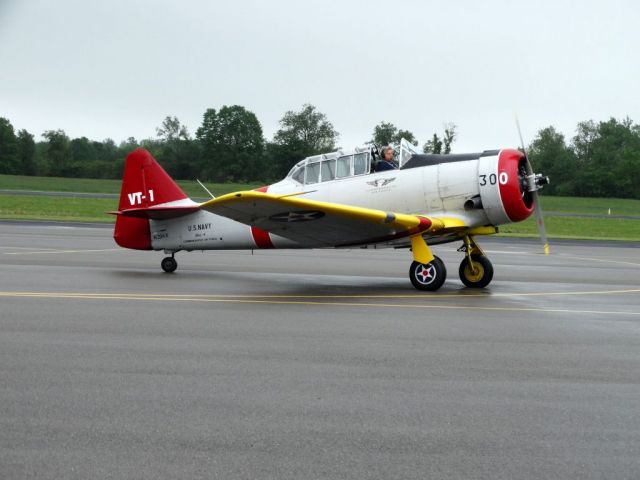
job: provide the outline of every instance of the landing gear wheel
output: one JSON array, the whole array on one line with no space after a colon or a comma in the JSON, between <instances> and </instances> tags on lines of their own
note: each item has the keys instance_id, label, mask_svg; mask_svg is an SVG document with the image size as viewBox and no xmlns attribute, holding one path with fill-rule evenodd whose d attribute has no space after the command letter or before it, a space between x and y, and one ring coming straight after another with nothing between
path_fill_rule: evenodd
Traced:
<instances>
[{"instance_id":1,"label":"landing gear wheel","mask_svg":"<svg viewBox=\"0 0 640 480\"><path fill-rule=\"evenodd\" d=\"M491 263L488 258L482 255L472 254L472 260L475 271L473 271L469 262L469 258L465 256L460 265L459 270L459 276L465 286L473 288L485 288L492 280L494 271Z\"/></svg>"},{"instance_id":2,"label":"landing gear wheel","mask_svg":"<svg viewBox=\"0 0 640 480\"><path fill-rule=\"evenodd\" d=\"M162 260L161 264L161 268L167 273L171 273L174 272L177 268L177 261L172 257L166 257Z\"/></svg>"},{"instance_id":3,"label":"landing gear wheel","mask_svg":"<svg viewBox=\"0 0 640 480\"><path fill-rule=\"evenodd\" d=\"M415 261L411 264L409 275L411 282L416 289L426 291L434 291L440 288L443 284L446 278L446 267L440 258L434 255L434 260L427 264L423 264Z\"/></svg>"}]
</instances>

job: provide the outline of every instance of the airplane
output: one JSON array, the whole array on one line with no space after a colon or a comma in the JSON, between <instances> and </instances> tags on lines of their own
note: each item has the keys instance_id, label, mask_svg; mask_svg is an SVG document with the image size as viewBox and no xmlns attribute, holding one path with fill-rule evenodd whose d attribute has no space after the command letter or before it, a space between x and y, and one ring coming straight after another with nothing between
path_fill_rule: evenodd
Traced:
<instances>
[{"instance_id":1,"label":"airplane","mask_svg":"<svg viewBox=\"0 0 640 480\"><path fill-rule=\"evenodd\" d=\"M459 267L459 276L465 287L484 288L492 281L494 269L491 262L475 240L476 236L497 234L499 225L526 220L537 207L537 191L549 181L543 174L534 174L524 152L509 148L466 154L421 154L405 139L400 142L396 168L379 171L380 153L375 145L312 156L298 161L282 181L253 190L229 193L200 203L190 199L148 152L140 148L133 151L126 159L118 209L113 238L119 246L130 249L163 251L171 255L162 259L161 269L169 274L177 269L176 253L180 251L209 250L324 248L410 248L413 258L409 271L410 282L420 291L435 291L445 283L447 272L444 262L431 252L430 245L461 241L462 260Z\"/></svg>"}]
</instances>

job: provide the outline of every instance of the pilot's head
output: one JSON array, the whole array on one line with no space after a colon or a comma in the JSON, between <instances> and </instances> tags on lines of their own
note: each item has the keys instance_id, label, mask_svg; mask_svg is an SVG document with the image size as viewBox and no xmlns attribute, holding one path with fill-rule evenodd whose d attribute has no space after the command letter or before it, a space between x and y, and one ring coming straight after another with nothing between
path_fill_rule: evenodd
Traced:
<instances>
[{"instance_id":1,"label":"pilot's head","mask_svg":"<svg viewBox=\"0 0 640 480\"><path fill-rule=\"evenodd\" d=\"M393 157L394 151L393 147L387 146L382 149L381 155L382 153L382 159L389 162L393 160Z\"/></svg>"}]
</instances>

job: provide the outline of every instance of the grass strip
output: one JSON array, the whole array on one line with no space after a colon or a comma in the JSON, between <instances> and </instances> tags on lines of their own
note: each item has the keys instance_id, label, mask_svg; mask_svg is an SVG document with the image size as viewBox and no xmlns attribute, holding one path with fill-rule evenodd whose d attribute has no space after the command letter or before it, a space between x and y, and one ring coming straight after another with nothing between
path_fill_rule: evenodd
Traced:
<instances>
[{"instance_id":1,"label":"grass strip","mask_svg":"<svg viewBox=\"0 0 640 480\"><path fill-rule=\"evenodd\" d=\"M116 194L120 192L121 180L103 179L81 179L71 178L0 175L0 189L44 191L89 193L107 193ZM552 196L545 195L543 190L540 196L543 211L581 214L604 215L640 215L640 200L633 199L595 198ZM240 190L251 190L262 185L258 183L228 183L224 184L203 182L212 193L216 196ZM176 181L188 196L206 198L208 194L193 180L180 180Z\"/></svg>"},{"instance_id":2,"label":"grass strip","mask_svg":"<svg viewBox=\"0 0 640 480\"><path fill-rule=\"evenodd\" d=\"M115 217L105 213L117 209L117 200L111 199L76 198L26 195L22 196L0 195L0 218L19 220L49 220L75 222L92 222L111 223L115 221ZM548 236L551 238L599 239L633 241L640 241L640 220L635 219L558 217L548 214L545 218ZM523 222L500 226L500 233L506 236L518 236L537 237L538 234L534 218L530 218Z\"/></svg>"},{"instance_id":3,"label":"grass strip","mask_svg":"<svg viewBox=\"0 0 640 480\"><path fill-rule=\"evenodd\" d=\"M0 175L0 189L54 192L101 193L120 194L121 180L101 179L84 179L53 177L40 177L5 175ZM241 190L251 190L263 185L258 183L211 183L203 182L208 189L216 196ZM195 180L178 180L178 184L188 196L205 198L209 196Z\"/></svg>"}]
</instances>

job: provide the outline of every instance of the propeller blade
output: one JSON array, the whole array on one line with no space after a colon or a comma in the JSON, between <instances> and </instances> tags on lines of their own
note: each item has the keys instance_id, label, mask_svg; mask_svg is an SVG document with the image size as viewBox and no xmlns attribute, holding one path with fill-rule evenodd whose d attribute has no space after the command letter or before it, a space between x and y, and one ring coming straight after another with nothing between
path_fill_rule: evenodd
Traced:
<instances>
[{"instance_id":1,"label":"propeller blade","mask_svg":"<svg viewBox=\"0 0 640 480\"><path fill-rule=\"evenodd\" d=\"M537 191L532 192L532 197L534 204L534 213L536 218L536 222L540 236L543 246L543 250L545 255L549 255L550 249L547 237L542 211L540 205Z\"/></svg>"},{"instance_id":2,"label":"propeller blade","mask_svg":"<svg viewBox=\"0 0 640 480\"><path fill-rule=\"evenodd\" d=\"M544 254L549 256L550 250L542 212L537 191L534 190L529 193L531 193L534 206L534 212L536 220L536 223L541 241L543 245ZM517 115L515 115L515 120L518 133L522 150L525 156L525 163L527 175L529 178L533 178L535 174L534 173L532 167L525 149L525 144L523 139L519 122Z\"/></svg>"}]
</instances>

